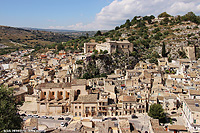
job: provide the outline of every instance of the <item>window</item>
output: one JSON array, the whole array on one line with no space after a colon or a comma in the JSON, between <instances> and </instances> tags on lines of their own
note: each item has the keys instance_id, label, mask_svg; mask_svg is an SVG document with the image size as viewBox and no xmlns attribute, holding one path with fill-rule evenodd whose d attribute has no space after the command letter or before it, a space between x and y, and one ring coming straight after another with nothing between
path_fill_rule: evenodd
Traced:
<instances>
[{"instance_id":1,"label":"window","mask_svg":"<svg viewBox=\"0 0 200 133\"><path fill-rule=\"evenodd\" d=\"M75 109L77 109L77 106L75 106Z\"/></svg>"},{"instance_id":2,"label":"window","mask_svg":"<svg viewBox=\"0 0 200 133\"><path fill-rule=\"evenodd\" d=\"M46 92L44 92L44 95L46 95Z\"/></svg>"},{"instance_id":3,"label":"window","mask_svg":"<svg viewBox=\"0 0 200 133\"><path fill-rule=\"evenodd\" d=\"M92 107L92 111L95 111L95 107Z\"/></svg>"},{"instance_id":4,"label":"window","mask_svg":"<svg viewBox=\"0 0 200 133\"><path fill-rule=\"evenodd\" d=\"M79 106L79 109L81 109L81 106Z\"/></svg>"},{"instance_id":5,"label":"window","mask_svg":"<svg viewBox=\"0 0 200 133\"><path fill-rule=\"evenodd\" d=\"M79 116L81 116L81 112L79 112Z\"/></svg>"},{"instance_id":6,"label":"window","mask_svg":"<svg viewBox=\"0 0 200 133\"><path fill-rule=\"evenodd\" d=\"M54 95L54 92L52 92L52 95Z\"/></svg>"},{"instance_id":7,"label":"window","mask_svg":"<svg viewBox=\"0 0 200 133\"><path fill-rule=\"evenodd\" d=\"M194 119L194 123L196 123L196 119Z\"/></svg>"},{"instance_id":8,"label":"window","mask_svg":"<svg viewBox=\"0 0 200 133\"><path fill-rule=\"evenodd\" d=\"M75 112L75 116L77 116L77 112Z\"/></svg>"},{"instance_id":9,"label":"window","mask_svg":"<svg viewBox=\"0 0 200 133\"><path fill-rule=\"evenodd\" d=\"M61 95L64 93L60 92L60 96Z\"/></svg>"}]
</instances>

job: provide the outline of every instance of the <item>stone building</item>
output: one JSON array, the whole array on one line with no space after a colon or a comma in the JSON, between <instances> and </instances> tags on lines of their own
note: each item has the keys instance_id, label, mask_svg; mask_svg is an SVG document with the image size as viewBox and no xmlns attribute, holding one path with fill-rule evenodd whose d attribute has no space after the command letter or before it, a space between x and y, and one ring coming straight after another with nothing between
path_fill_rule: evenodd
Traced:
<instances>
[{"instance_id":1,"label":"stone building","mask_svg":"<svg viewBox=\"0 0 200 133\"><path fill-rule=\"evenodd\" d=\"M186 46L188 47L183 47L184 52L185 52L187 57L191 60L195 60L195 47L193 46Z\"/></svg>"},{"instance_id":2,"label":"stone building","mask_svg":"<svg viewBox=\"0 0 200 133\"><path fill-rule=\"evenodd\" d=\"M91 53L94 52L92 51L96 49L96 45L99 43L84 43L84 53Z\"/></svg>"},{"instance_id":3,"label":"stone building","mask_svg":"<svg viewBox=\"0 0 200 133\"><path fill-rule=\"evenodd\" d=\"M191 132L196 132L198 131L199 133L200 129L200 117L199 119L200 113L200 106L199 108L200 100L198 99L185 99L183 102L183 118L186 124L185 126L189 128L187 129Z\"/></svg>"},{"instance_id":4,"label":"stone building","mask_svg":"<svg viewBox=\"0 0 200 133\"><path fill-rule=\"evenodd\" d=\"M123 53L128 53L133 51L133 44L128 41L129 40L125 40L123 41L111 41L99 44L97 43L84 43L84 53L93 53L91 52L95 49L99 51L100 53L101 49L103 51L107 50L109 54L111 53L115 53L116 51L125 52Z\"/></svg>"},{"instance_id":5,"label":"stone building","mask_svg":"<svg viewBox=\"0 0 200 133\"><path fill-rule=\"evenodd\" d=\"M78 80L76 79L71 82L59 83L43 83L37 86L38 91L39 91L37 103L37 109L38 113L43 114L50 115L48 114L56 115L72 112L71 107L71 102L72 102L78 99L79 95L84 95L88 94L86 90L86 84L85 80Z\"/></svg>"},{"instance_id":6,"label":"stone building","mask_svg":"<svg viewBox=\"0 0 200 133\"><path fill-rule=\"evenodd\" d=\"M145 113L146 111L146 103L144 102L139 102L139 99L135 96L134 96L123 95L119 97L119 100L118 105L122 105L117 109L119 109L118 112L119 112L118 115L129 115L139 113Z\"/></svg>"},{"instance_id":7,"label":"stone building","mask_svg":"<svg viewBox=\"0 0 200 133\"><path fill-rule=\"evenodd\" d=\"M73 112L71 112L76 118L76 116L83 117L92 117L97 115L97 94L90 94L88 95L80 95L77 100L73 101L71 105L72 109L71 111Z\"/></svg>"}]
</instances>

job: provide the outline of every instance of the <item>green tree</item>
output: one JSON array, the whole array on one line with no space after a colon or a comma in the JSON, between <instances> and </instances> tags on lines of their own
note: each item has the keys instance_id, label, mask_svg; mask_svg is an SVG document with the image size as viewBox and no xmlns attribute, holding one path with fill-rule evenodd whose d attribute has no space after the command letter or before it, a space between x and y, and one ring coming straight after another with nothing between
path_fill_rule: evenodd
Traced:
<instances>
[{"instance_id":1,"label":"green tree","mask_svg":"<svg viewBox=\"0 0 200 133\"><path fill-rule=\"evenodd\" d=\"M0 88L0 132L2 132L2 130L7 129L21 129L21 126L22 120L18 114L17 113L18 110L16 105L15 103L15 99L13 95L13 90L6 88L8 87L2 86Z\"/></svg>"},{"instance_id":2,"label":"green tree","mask_svg":"<svg viewBox=\"0 0 200 133\"><path fill-rule=\"evenodd\" d=\"M149 60L150 63L154 63L158 65L158 61L157 58L153 57Z\"/></svg>"},{"instance_id":3,"label":"green tree","mask_svg":"<svg viewBox=\"0 0 200 133\"><path fill-rule=\"evenodd\" d=\"M166 16L163 20L164 25L165 24L168 24L169 22L169 18L167 17Z\"/></svg>"},{"instance_id":4,"label":"green tree","mask_svg":"<svg viewBox=\"0 0 200 133\"><path fill-rule=\"evenodd\" d=\"M60 50L64 50L64 47L60 42L57 46L57 50L60 51Z\"/></svg>"},{"instance_id":5,"label":"green tree","mask_svg":"<svg viewBox=\"0 0 200 133\"><path fill-rule=\"evenodd\" d=\"M94 49L93 51L95 55L98 54L98 50L96 50Z\"/></svg>"},{"instance_id":6,"label":"green tree","mask_svg":"<svg viewBox=\"0 0 200 133\"><path fill-rule=\"evenodd\" d=\"M103 54L107 54L108 52L109 51L105 50L104 49Z\"/></svg>"},{"instance_id":7,"label":"green tree","mask_svg":"<svg viewBox=\"0 0 200 133\"><path fill-rule=\"evenodd\" d=\"M93 36L102 36L102 34L100 30L98 30L96 34Z\"/></svg>"},{"instance_id":8,"label":"green tree","mask_svg":"<svg viewBox=\"0 0 200 133\"><path fill-rule=\"evenodd\" d=\"M155 28L152 32L152 33L156 33L161 30L160 29L160 28Z\"/></svg>"},{"instance_id":9,"label":"green tree","mask_svg":"<svg viewBox=\"0 0 200 133\"><path fill-rule=\"evenodd\" d=\"M170 15L165 12L164 12L160 14L159 13L158 18L165 17L171 17L171 15Z\"/></svg>"},{"instance_id":10,"label":"green tree","mask_svg":"<svg viewBox=\"0 0 200 133\"><path fill-rule=\"evenodd\" d=\"M181 19L185 21L191 21L197 24L199 24L200 20L199 22L199 17L197 16L192 12L188 12L186 15L182 16L182 18Z\"/></svg>"},{"instance_id":11,"label":"green tree","mask_svg":"<svg viewBox=\"0 0 200 133\"><path fill-rule=\"evenodd\" d=\"M131 25L131 23L129 19L127 19L125 25L127 29L129 29Z\"/></svg>"},{"instance_id":12,"label":"green tree","mask_svg":"<svg viewBox=\"0 0 200 133\"><path fill-rule=\"evenodd\" d=\"M108 75L106 73L102 73L100 76L101 77L106 77Z\"/></svg>"},{"instance_id":13,"label":"green tree","mask_svg":"<svg viewBox=\"0 0 200 133\"><path fill-rule=\"evenodd\" d=\"M116 26L115 29L116 30L120 29L120 27L118 26Z\"/></svg>"},{"instance_id":14,"label":"green tree","mask_svg":"<svg viewBox=\"0 0 200 133\"><path fill-rule=\"evenodd\" d=\"M86 32L86 38L90 37L89 36L88 32L87 34Z\"/></svg>"},{"instance_id":15,"label":"green tree","mask_svg":"<svg viewBox=\"0 0 200 133\"><path fill-rule=\"evenodd\" d=\"M154 104L150 106L150 109L148 113L149 116L155 119L159 119L160 122L164 122L164 120L166 116L165 112L164 114L164 108L163 110L162 105L158 104Z\"/></svg>"},{"instance_id":16,"label":"green tree","mask_svg":"<svg viewBox=\"0 0 200 133\"><path fill-rule=\"evenodd\" d=\"M90 79L91 78L89 73L86 73L83 75L83 79Z\"/></svg>"},{"instance_id":17,"label":"green tree","mask_svg":"<svg viewBox=\"0 0 200 133\"><path fill-rule=\"evenodd\" d=\"M167 57L165 46L165 43L163 41L162 50L162 57Z\"/></svg>"}]
</instances>

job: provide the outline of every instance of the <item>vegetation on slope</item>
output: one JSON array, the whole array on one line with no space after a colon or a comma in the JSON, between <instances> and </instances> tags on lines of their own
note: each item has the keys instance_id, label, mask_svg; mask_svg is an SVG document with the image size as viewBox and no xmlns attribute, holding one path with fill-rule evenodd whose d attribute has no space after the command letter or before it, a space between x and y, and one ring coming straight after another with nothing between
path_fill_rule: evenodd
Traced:
<instances>
[{"instance_id":1,"label":"vegetation on slope","mask_svg":"<svg viewBox=\"0 0 200 133\"><path fill-rule=\"evenodd\" d=\"M3 86L1 86L0 89L0 132L3 132L3 130L8 129L6 130L10 129L8 130L16 129L14 130L19 129L21 129L22 124L21 126L23 120L22 120L17 112L18 111L17 107L15 103L15 99L13 95L13 91Z\"/></svg>"},{"instance_id":2,"label":"vegetation on slope","mask_svg":"<svg viewBox=\"0 0 200 133\"><path fill-rule=\"evenodd\" d=\"M2 50L0 54L6 54L7 52L11 52L17 50L17 49L36 48L37 51L38 49L38 47L46 47L46 45L62 42L65 42L71 39L71 38L63 34L56 33L43 31L35 30L30 30L19 28L10 27L4 26L0 26L0 43L5 45L10 46L3 51Z\"/></svg>"}]
</instances>

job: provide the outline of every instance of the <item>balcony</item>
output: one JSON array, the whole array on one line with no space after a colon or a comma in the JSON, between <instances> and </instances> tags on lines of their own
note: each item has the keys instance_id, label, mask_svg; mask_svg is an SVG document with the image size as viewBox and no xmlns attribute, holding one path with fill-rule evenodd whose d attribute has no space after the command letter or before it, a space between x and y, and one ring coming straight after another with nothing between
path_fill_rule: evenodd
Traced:
<instances>
[{"instance_id":1,"label":"balcony","mask_svg":"<svg viewBox=\"0 0 200 133\"><path fill-rule=\"evenodd\" d=\"M91 110L92 113L96 112L94 111L96 110Z\"/></svg>"},{"instance_id":2,"label":"balcony","mask_svg":"<svg viewBox=\"0 0 200 133\"><path fill-rule=\"evenodd\" d=\"M85 113L89 113L89 110L85 110Z\"/></svg>"}]
</instances>

